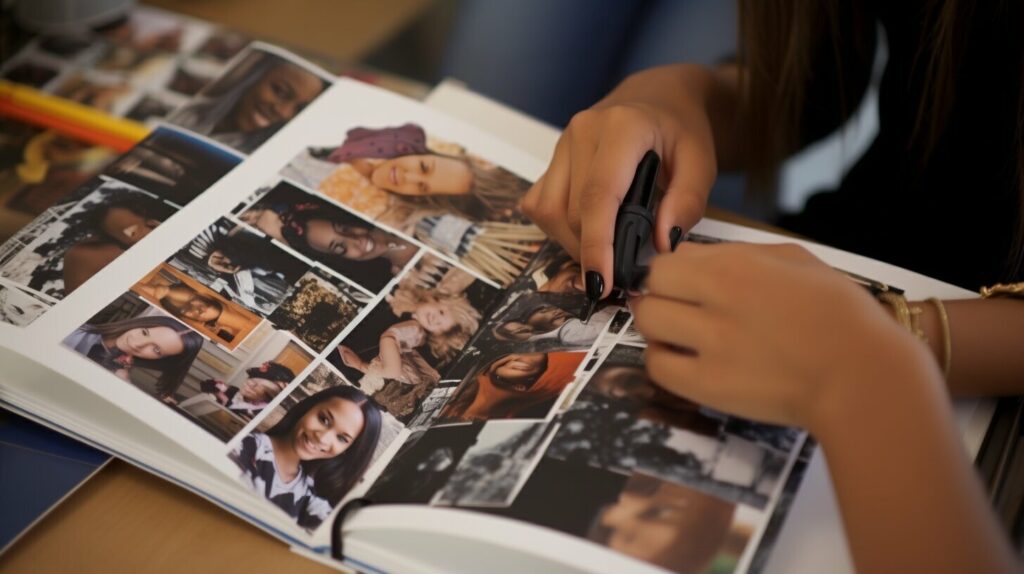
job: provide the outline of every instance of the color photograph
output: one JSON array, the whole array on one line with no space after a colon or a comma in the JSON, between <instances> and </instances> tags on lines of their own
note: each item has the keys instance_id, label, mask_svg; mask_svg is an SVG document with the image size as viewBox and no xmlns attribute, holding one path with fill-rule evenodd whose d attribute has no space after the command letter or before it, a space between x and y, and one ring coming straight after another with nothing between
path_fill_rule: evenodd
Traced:
<instances>
[{"instance_id":1,"label":"color photograph","mask_svg":"<svg viewBox=\"0 0 1024 574\"><path fill-rule=\"evenodd\" d=\"M111 164L104 173L109 176L125 182L158 196L178 206L185 206L226 174L240 162L239 157L189 134L165 127L160 127Z\"/></svg>"},{"instance_id":2,"label":"color photograph","mask_svg":"<svg viewBox=\"0 0 1024 574\"><path fill-rule=\"evenodd\" d=\"M348 384L324 365L320 365L262 421L254 432L244 437L228 456L239 468L241 481L282 510L301 527L312 530L319 526L350 490L358 484L366 472L402 430L402 425L380 408L360 390Z\"/></svg>"},{"instance_id":3,"label":"color photograph","mask_svg":"<svg viewBox=\"0 0 1024 574\"><path fill-rule=\"evenodd\" d=\"M227 299L166 264L162 264L147 274L131 288L132 291L212 340L230 350L236 348L262 320L260 316Z\"/></svg>"},{"instance_id":4,"label":"color photograph","mask_svg":"<svg viewBox=\"0 0 1024 574\"><path fill-rule=\"evenodd\" d=\"M432 255L426 255L401 279L397 285L342 342L328 358L345 376L400 420L406 423L441 379L441 375L478 331L484 313L496 294L494 289L468 273Z\"/></svg>"},{"instance_id":5,"label":"color photograph","mask_svg":"<svg viewBox=\"0 0 1024 574\"><path fill-rule=\"evenodd\" d=\"M553 351L547 352L508 353L488 358L482 357L477 368L466 377L439 415L441 421L508 419L539 419L547 416L564 389L574 380L574 374L585 356L585 351Z\"/></svg>"},{"instance_id":6,"label":"color photograph","mask_svg":"<svg viewBox=\"0 0 1024 574\"><path fill-rule=\"evenodd\" d=\"M282 171L282 175L319 192L384 225L414 237L425 244L459 260L472 269L501 284L508 284L519 274L546 239L518 209L518 204L529 187L529 183L503 168L470 153L457 144L430 139L419 125L409 123L391 127L359 127L351 129L342 143L307 148Z\"/></svg>"},{"instance_id":7,"label":"color photograph","mask_svg":"<svg viewBox=\"0 0 1024 574\"><path fill-rule=\"evenodd\" d=\"M289 331L314 351L320 354L342 332L361 311L369 301L369 296L318 268L313 268L298 280L288 296L268 318L277 328Z\"/></svg>"},{"instance_id":8,"label":"color photograph","mask_svg":"<svg viewBox=\"0 0 1024 574\"><path fill-rule=\"evenodd\" d=\"M250 154L292 119L329 86L329 81L316 72L272 52L250 47L228 70L198 93L190 103L170 116L168 121L202 135L207 136L245 154Z\"/></svg>"},{"instance_id":9,"label":"color photograph","mask_svg":"<svg viewBox=\"0 0 1024 574\"><path fill-rule=\"evenodd\" d=\"M286 182L280 182L261 194L259 199L237 216L251 227L289 247L304 256L322 264L370 292L378 293L411 262L419 251L418 246L371 223L321 198L303 191Z\"/></svg>"}]
</instances>

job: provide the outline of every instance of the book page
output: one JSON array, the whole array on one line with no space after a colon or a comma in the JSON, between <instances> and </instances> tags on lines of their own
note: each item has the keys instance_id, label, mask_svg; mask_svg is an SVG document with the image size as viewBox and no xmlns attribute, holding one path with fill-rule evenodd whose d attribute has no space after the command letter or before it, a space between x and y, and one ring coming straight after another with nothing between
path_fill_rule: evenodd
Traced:
<instances>
[{"instance_id":1,"label":"book page","mask_svg":"<svg viewBox=\"0 0 1024 574\"><path fill-rule=\"evenodd\" d=\"M255 43L228 62L224 73L171 115L143 142L19 231L3 246L0 278L5 289L36 303L33 317L0 326L1 344L50 367L70 380L191 451L217 473L230 476L255 505L273 513L272 530L299 544L312 544L312 535L351 490L379 470L403 441L424 403L434 402L451 366L488 316L502 289L520 275L546 238L515 209L540 163L473 129L402 98L349 80L337 80L286 52ZM37 392L22 382L5 386L5 401L28 405Z\"/></svg>"}]
</instances>

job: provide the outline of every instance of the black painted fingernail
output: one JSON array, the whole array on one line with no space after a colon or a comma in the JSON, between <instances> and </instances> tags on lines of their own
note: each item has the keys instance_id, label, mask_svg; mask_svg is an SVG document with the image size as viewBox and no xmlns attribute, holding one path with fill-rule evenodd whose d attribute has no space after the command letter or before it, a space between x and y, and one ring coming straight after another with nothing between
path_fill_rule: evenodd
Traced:
<instances>
[{"instance_id":1,"label":"black painted fingernail","mask_svg":"<svg viewBox=\"0 0 1024 574\"><path fill-rule=\"evenodd\" d=\"M676 248L682 238L683 230L678 226L671 228L669 236L670 246L671 251L675 251Z\"/></svg>"},{"instance_id":2,"label":"black painted fingernail","mask_svg":"<svg viewBox=\"0 0 1024 574\"><path fill-rule=\"evenodd\" d=\"M604 284L602 275L598 272L594 271L587 271L585 275L585 285L587 298L591 301L596 301L600 300L604 290Z\"/></svg>"}]
</instances>

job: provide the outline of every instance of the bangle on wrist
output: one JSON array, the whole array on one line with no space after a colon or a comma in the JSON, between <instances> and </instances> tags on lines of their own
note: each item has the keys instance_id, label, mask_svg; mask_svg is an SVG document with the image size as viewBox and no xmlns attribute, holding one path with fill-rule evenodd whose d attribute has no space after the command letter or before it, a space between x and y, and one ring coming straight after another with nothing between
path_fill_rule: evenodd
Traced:
<instances>
[{"instance_id":1,"label":"bangle on wrist","mask_svg":"<svg viewBox=\"0 0 1024 574\"><path fill-rule=\"evenodd\" d=\"M933 297L926 300L935 307L939 318L942 340L942 365L944 377L948 378L951 366L951 334L948 315L942 301L937 298Z\"/></svg>"},{"instance_id":2,"label":"bangle on wrist","mask_svg":"<svg viewBox=\"0 0 1024 574\"><path fill-rule=\"evenodd\" d=\"M878 300L893 309L896 321L919 340L928 345L929 341L926 334L920 326L920 319L923 309L917 305L911 306L903 295L891 292L883 292L878 295ZM941 361L944 377L948 378L951 366L951 334L948 316L943 303L938 298L930 298L926 301L933 305L938 315L941 338L940 346L941 350Z\"/></svg>"},{"instance_id":3,"label":"bangle on wrist","mask_svg":"<svg viewBox=\"0 0 1024 574\"><path fill-rule=\"evenodd\" d=\"M909 332L922 342L928 342L925 334L920 327L920 317L922 310L918 307L911 307L903 295L889 291L880 293L877 297L879 301L893 309L896 321Z\"/></svg>"}]
</instances>

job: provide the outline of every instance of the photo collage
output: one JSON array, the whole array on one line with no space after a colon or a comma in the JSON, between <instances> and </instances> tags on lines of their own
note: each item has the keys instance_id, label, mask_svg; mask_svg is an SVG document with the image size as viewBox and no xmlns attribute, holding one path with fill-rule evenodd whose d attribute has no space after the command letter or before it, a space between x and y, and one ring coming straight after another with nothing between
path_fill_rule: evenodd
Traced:
<instances>
[{"instance_id":1,"label":"photo collage","mask_svg":"<svg viewBox=\"0 0 1024 574\"><path fill-rule=\"evenodd\" d=\"M250 43L249 39L238 33L201 21L146 6L138 6L123 20L80 35L39 36L0 68L0 78L19 83L122 117L147 123L162 119L189 100L223 71L229 62Z\"/></svg>"},{"instance_id":2,"label":"photo collage","mask_svg":"<svg viewBox=\"0 0 1024 574\"><path fill-rule=\"evenodd\" d=\"M469 152L463 146L433 137L415 122L388 126L362 126L349 129L342 141L317 142L298 153L281 172L281 176L296 186L319 193L385 228L417 241L457 261L498 285L507 286L520 274L547 238L518 208L518 203L530 186L528 182L509 171Z\"/></svg>"},{"instance_id":3,"label":"photo collage","mask_svg":"<svg viewBox=\"0 0 1024 574\"><path fill-rule=\"evenodd\" d=\"M252 151L289 121L330 84L331 76L276 49L246 42L229 51L219 37L208 30L204 40L192 42L197 52L224 59L225 64L181 104L176 116L178 125L161 124L130 150L117 158L110 150L74 142L62 136L4 120L13 127L0 141L6 153L0 185L0 236L0 286L7 294L5 301L31 299L48 307L60 301L233 169ZM160 53L198 34L179 19L143 8L124 24L130 29L110 37L144 42ZM227 274L222 268L220 289L230 290L243 305L270 304L261 297L280 295L298 279L279 275L257 276L243 269ZM230 342L244 326L247 310L225 305L219 325L221 341ZM152 284L139 286L138 295L169 289L179 297L189 285L173 278L175 270L165 270ZM222 238L222 248L241 256L247 236L242 234L232 239ZM43 311L0 315L7 324L24 325ZM100 49L84 40L78 52L65 45L65 54L83 58ZM56 48L41 37L37 47ZM324 290L343 288L326 282ZM311 276L309 289L318 280Z\"/></svg>"},{"instance_id":4,"label":"photo collage","mask_svg":"<svg viewBox=\"0 0 1024 574\"><path fill-rule=\"evenodd\" d=\"M266 183L228 213L216 214L210 224L65 338L63 344L223 442L243 481L306 529L316 528L404 431L433 419L442 397L466 375L450 375L491 317L491 308L502 299L501 282L512 283L540 251L543 236L518 213L516 205L530 184L507 171L466 153L459 145L435 143L449 154L407 158L426 178L423 204L395 194L393 201L407 220L383 220L319 186L304 186L283 175ZM83 237L96 244L111 229L142 237L216 180L207 173L231 170L209 154L189 153L190 139L238 160L256 149L328 87L328 78L296 61L254 45L242 51L224 73L168 117L160 145L143 143L108 166L105 178L79 193L81 204L65 210L37 236L24 236L21 259L13 254L10 277L57 300L89 278L71 280L69 256ZM537 383L525 402L509 395L466 415L467 419L491 416L489 410L517 419L551 409L586 354L585 332L565 326L565 342L554 333L581 304L573 295L554 294L544 316L533 320L537 341L497 335L509 351L491 358L479 378L516 388ZM147 210L123 224L106 214L123 194L134 200L139 193L159 198L167 213ZM445 181L459 183L463 198L446 198ZM386 166L381 173L412 183L413 177ZM553 436L547 431L530 439L536 449ZM441 200L430 196L430 185L442 185ZM530 300L513 307L517 320ZM540 341L542 329L553 339Z\"/></svg>"},{"instance_id":5,"label":"photo collage","mask_svg":"<svg viewBox=\"0 0 1024 574\"><path fill-rule=\"evenodd\" d=\"M380 503L416 503L488 513L549 527L671 570L729 572L750 556L752 542L765 526L805 436L798 431L741 421L670 395L648 381L643 370L644 345L622 300L604 301L585 322L580 266L525 218L517 207L530 182L401 117L376 126L354 120L336 141L315 141L282 157L271 178L238 190L249 195L232 209L209 214L202 230L171 245L161 264L140 271L132 284L63 338L63 345L151 398L153 409L169 409L216 440L242 484L303 530L314 531L353 493ZM0 247L0 318L21 325L67 296L243 161L329 87L332 77L282 52L253 43L237 52L226 66L137 147L106 164L102 174L54 203Z\"/></svg>"},{"instance_id":6,"label":"photo collage","mask_svg":"<svg viewBox=\"0 0 1024 574\"><path fill-rule=\"evenodd\" d=\"M643 368L643 340L629 341L629 312L613 304L591 317L601 324L590 337L572 322L580 307L568 309L573 293L560 292L559 271L574 266L558 249L547 248L506 298L465 354L473 365L430 426L415 429L364 496L374 502L456 507L523 521L573 535L675 572L731 572L754 551L751 542L765 526L804 438L802 431L740 420L689 402L649 382ZM578 355L563 370L558 355ZM509 342L507 333L526 332ZM535 394L551 396L550 400L528 398Z\"/></svg>"}]
</instances>

